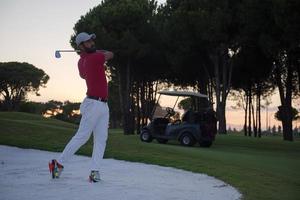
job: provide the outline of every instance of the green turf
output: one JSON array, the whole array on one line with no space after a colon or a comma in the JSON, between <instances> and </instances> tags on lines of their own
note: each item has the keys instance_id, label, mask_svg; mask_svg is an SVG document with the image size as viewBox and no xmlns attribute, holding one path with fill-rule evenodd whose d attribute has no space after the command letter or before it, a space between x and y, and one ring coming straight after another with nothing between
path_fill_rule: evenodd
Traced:
<instances>
[{"instance_id":1,"label":"green turf","mask_svg":"<svg viewBox=\"0 0 300 200\"><path fill-rule=\"evenodd\" d=\"M285 142L279 137L267 137L259 139L230 134L228 135L218 135L216 140L211 148L202 148L198 147L188 148L180 146L175 142L165 145L159 144L155 142L151 143L142 143L136 135L124 136L121 130L110 130L109 137L105 154L105 158L111 158L169 166L196 172L205 173L218 178L234 186L243 194L243 198L247 200L271 199L286 200L299 199L300 195L300 141L290 142ZM39 116L23 113L16 113L0 112L0 144L16 146L24 148L33 148L52 151L62 151L65 145L76 131L77 126L56 120L43 118ZM92 142L90 141L80 149L79 154L91 156Z\"/></svg>"}]
</instances>

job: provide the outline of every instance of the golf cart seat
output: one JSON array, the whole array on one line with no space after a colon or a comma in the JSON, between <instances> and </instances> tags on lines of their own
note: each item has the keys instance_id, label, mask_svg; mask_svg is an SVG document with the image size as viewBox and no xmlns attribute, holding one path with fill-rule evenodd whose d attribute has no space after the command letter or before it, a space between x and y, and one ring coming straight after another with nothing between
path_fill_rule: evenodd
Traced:
<instances>
[{"instance_id":1,"label":"golf cart seat","mask_svg":"<svg viewBox=\"0 0 300 200\"><path fill-rule=\"evenodd\" d=\"M156 118L154 119L153 120L153 126L156 133L160 134L164 134L167 124L168 126L169 120L170 119L164 118Z\"/></svg>"},{"instance_id":2,"label":"golf cart seat","mask_svg":"<svg viewBox=\"0 0 300 200\"><path fill-rule=\"evenodd\" d=\"M191 123L195 123L199 124L200 123L208 120L208 117L206 112L195 112L191 110L188 110L187 112L183 114L182 121L184 122Z\"/></svg>"},{"instance_id":3,"label":"golf cart seat","mask_svg":"<svg viewBox=\"0 0 300 200\"><path fill-rule=\"evenodd\" d=\"M182 122L193 123L194 119L194 112L193 111L189 109L190 110L188 110L183 114L182 118Z\"/></svg>"}]
</instances>

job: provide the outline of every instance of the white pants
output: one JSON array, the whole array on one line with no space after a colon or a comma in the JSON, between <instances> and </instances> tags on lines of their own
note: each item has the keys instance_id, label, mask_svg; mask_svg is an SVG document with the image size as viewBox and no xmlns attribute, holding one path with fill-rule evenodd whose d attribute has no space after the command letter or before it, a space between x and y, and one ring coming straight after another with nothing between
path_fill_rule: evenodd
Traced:
<instances>
[{"instance_id":1,"label":"white pants","mask_svg":"<svg viewBox=\"0 0 300 200\"><path fill-rule=\"evenodd\" d=\"M93 143L93 150L91 164L91 170L97 170L99 171L103 157L104 152L105 150L108 131L109 111L107 103L87 98L86 97L80 106L80 110L82 117L80 123L79 128L76 133L69 142L66 146L64 150L58 160L60 164L64 165L79 148L88 141L92 132L94 137Z\"/></svg>"}]
</instances>

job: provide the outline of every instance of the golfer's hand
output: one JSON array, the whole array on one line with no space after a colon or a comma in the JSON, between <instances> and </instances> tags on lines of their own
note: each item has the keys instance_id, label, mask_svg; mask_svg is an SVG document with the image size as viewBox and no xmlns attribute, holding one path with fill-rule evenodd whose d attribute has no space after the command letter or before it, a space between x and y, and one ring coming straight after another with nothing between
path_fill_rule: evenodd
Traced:
<instances>
[{"instance_id":1,"label":"golfer's hand","mask_svg":"<svg viewBox=\"0 0 300 200\"><path fill-rule=\"evenodd\" d=\"M114 54L112 52L105 50L98 50L98 51L103 53L105 57L105 61L107 61L113 58Z\"/></svg>"}]
</instances>

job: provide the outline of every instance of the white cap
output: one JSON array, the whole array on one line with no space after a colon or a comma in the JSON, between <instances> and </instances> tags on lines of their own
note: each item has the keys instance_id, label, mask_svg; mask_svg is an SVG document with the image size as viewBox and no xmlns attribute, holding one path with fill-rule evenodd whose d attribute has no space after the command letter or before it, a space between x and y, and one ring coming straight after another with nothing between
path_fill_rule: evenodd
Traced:
<instances>
[{"instance_id":1,"label":"white cap","mask_svg":"<svg viewBox=\"0 0 300 200\"><path fill-rule=\"evenodd\" d=\"M95 39L96 37L96 35L94 34L89 34L85 32L80 32L82 33L79 33L76 37L75 41L78 47L82 42L83 42L87 41L91 39Z\"/></svg>"}]
</instances>

